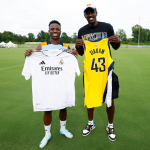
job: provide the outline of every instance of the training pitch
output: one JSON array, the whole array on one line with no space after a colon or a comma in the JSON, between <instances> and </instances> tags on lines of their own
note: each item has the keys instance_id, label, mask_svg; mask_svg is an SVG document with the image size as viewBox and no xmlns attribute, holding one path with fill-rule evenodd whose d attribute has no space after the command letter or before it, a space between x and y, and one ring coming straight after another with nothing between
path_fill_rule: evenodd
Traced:
<instances>
[{"instance_id":1,"label":"training pitch","mask_svg":"<svg viewBox=\"0 0 150 150\"><path fill-rule=\"evenodd\" d=\"M64 136L59 134L60 125L59 116L59 111L53 111L52 116L52 125L51 129L52 137L48 143L43 149L56 150L133 150L146 150L150 148L150 93L149 95L150 87L150 48L121 48L116 51L111 48L112 57L115 62L114 72L118 75L120 85L119 98L115 100L115 109L114 125L117 138L115 142L111 142L108 138L106 130L107 118L106 111L106 107L105 103L102 107L95 108L94 115L94 120L96 124L96 128L86 137L81 136L82 131L85 127L88 120L86 107L84 107L84 94L82 78L83 80L83 62L84 56L79 56L78 59L81 75L76 77L76 81L75 85L76 91L76 106L71 108L67 108L68 112L67 121L67 129L75 135L72 139L68 139ZM43 120L43 112L33 112L31 84L31 79L27 81L25 79L21 74L25 59L24 55L26 48L0 48L0 150L35 150L40 149L39 144L45 134Z\"/></svg>"}]
</instances>

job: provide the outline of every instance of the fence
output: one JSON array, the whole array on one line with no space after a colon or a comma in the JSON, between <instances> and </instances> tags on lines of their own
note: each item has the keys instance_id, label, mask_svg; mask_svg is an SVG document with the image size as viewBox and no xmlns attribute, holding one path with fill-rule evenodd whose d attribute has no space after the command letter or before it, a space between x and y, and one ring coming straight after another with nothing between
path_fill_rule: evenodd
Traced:
<instances>
[{"instance_id":1,"label":"fence","mask_svg":"<svg viewBox=\"0 0 150 150\"><path fill-rule=\"evenodd\" d=\"M150 48L150 45L122 45L119 47L126 48Z\"/></svg>"},{"instance_id":2,"label":"fence","mask_svg":"<svg viewBox=\"0 0 150 150\"><path fill-rule=\"evenodd\" d=\"M33 47L37 47L37 45L18 45L18 47L28 48ZM69 44L70 48L75 48L75 44Z\"/></svg>"},{"instance_id":3,"label":"fence","mask_svg":"<svg viewBox=\"0 0 150 150\"><path fill-rule=\"evenodd\" d=\"M126 48L150 48L150 45L122 45L119 47ZM24 47L28 48L33 47L37 47L37 45L18 45L18 47ZM69 44L70 48L75 48L75 44Z\"/></svg>"}]
</instances>

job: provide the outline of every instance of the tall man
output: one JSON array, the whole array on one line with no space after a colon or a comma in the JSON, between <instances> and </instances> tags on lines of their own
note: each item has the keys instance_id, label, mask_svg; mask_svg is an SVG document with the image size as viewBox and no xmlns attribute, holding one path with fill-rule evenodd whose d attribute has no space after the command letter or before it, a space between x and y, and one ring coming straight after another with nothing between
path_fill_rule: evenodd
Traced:
<instances>
[{"instance_id":1,"label":"tall man","mask_svg":"<svg viewBox=\"0 0 150 150\"><path fill-rule=\"evenodd\" d=\"M42 47L45 45L51 44L55 45L59 45L59 44L67 48L68 49L70 49L69 45L65 44L60 41L61 28L61 24L58 21L54 20L49 23L49 29L48 31L50 35L50 39L49 41L40 43L37 47L36 50L42 50ZM42 148L46 145L48 141L51 137L51 131L50 133L52 118L52 111L44 111L44 124L45 132L45 136L40 143L39 147ZM71 138L73 137L72 133L69 132L66 128L67 111L66 108L62 108L64 109L60 109L59 115L60 123L60 134L62 134L66 136L67 138ZM30 55L30 54L34 52L32 49L27 49L25 53L25 57ZM74 55L78 55L77 51L73 50L72 50Z\"/></svg>"},{"instance_id":2,"label":"tall man","mask_svg":"<svg viewBox=\"0 0 150 150\"><path fill-rule=\"evenodd\" d=\"M83 55L84 53L84 47L83 49L84 44L84 40L94 41L106 38L108 38L109 42L116 51L120 46L121 41L114 33L113 27L110 24L106 23L97 21L97 12L96 7L90 4L87 4L84 10L84 15L88 22L88 24L79 29L78 34L78 38L76 41L76 50L78 51L79 55ZM115 109L114 103L114 99L117 98L118 98L118 94L119 86L118 79L117 75L113 73L112 76L112 103L111 107L108 108L108 106L106 109L108 117L108 123L106 127L107 133L108 131L108 136L111 141L115 141L116 137L116 135L114 131L113 121ZM85 129L83 129L82 135L85 136L86 136L96 127L94 122L93 119L94 108L87 108L88 118L89 120L87 125ZM92 102L92 99L91 100Z\"/></svg>"}]
</instances>

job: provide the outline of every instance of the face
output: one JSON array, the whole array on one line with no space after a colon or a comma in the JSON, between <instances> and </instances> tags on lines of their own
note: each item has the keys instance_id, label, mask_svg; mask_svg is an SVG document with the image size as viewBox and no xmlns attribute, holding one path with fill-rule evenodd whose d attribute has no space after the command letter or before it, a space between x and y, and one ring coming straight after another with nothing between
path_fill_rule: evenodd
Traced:
<instances>
[{"instance_id":1,"label":"face","mask_svg":"<svg viewBox=\"0 0 150 150\"><path fill-rule=\"evenodd\" d=\"M61 28L58 24L54 23L50 25L49 30L50 31L48 31L52 39L57 40L60 38L61 30Z\"/></svg>"},{"instance_id":2,"label":"face","mask_svg":"<svg viewBox=\"0 0 150 150\"><path fill-rule=\"evenodd\" d=\"M84 12L84 15L87 20L89 24L89 25L93 25L96 24L97 20L96 19L97 14L96 10L89 8Z\"/></svg>"}]
</instances>

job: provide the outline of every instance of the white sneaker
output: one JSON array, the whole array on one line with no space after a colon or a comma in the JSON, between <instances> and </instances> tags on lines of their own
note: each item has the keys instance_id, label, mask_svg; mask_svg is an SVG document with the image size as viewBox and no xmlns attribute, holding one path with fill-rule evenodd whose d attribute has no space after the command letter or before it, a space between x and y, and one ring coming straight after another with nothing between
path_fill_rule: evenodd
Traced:
<instances>
[{"instance_id":1,"label":"white sneaker","mask_svg":"<svg viewBox=\"0 0 150 150\"><path fill-rule=\"evenodd\" d=\"M94 120L93 122L93 126L92 124L88 122L87 126L86 126L84 130L83 128L82 136L87 136L89 133L90 135L90 133L96 126Z\"/></svg>"},{"instance_id":2,"label":"white sneaker","mask_svg":"<svg viewBox=\"0 0 150 150\"><path fill-rule=\"evenodd\" d=\"M52 136L51 132L50 135L45 135L45 136L40 143L39 147L42 148L46 145L48 141Z\"/></svg>"},{"instance_id":3,"label":"white sneaker","mask_svg":"<svg viewBox=\"0 0 150 150\"><path fill-rule=\"evenodd\" d=\"M72 132L71 134L67 129L63 130L60 130L60 134L62 134L66 136L68 138L72 138L73 136Z\"/></svg>"},{"instance_id":4,"label":"white sneaker","mask_svg":"<svg viewBox=\"0 0 150 150\"><path fill-rule=\"evenodd\" d=\"M114 131L114 127L112 126L108 126L108 125L107 123L106 130L108 134L108 138L112 141L115 141L116 139L116 135Z\"/></svg>"}]
</instances>

